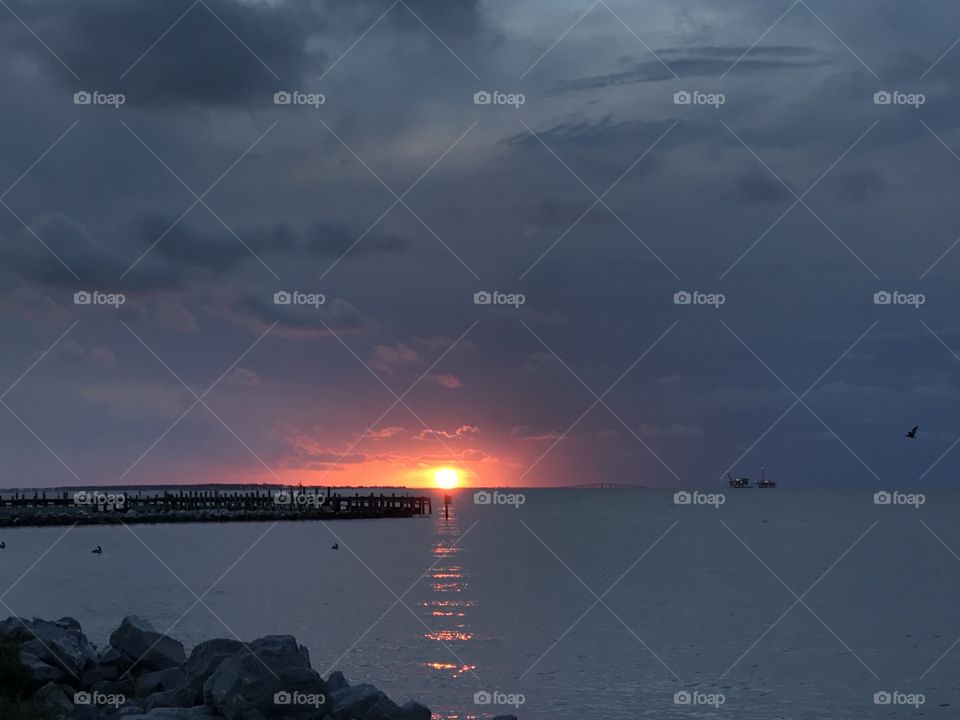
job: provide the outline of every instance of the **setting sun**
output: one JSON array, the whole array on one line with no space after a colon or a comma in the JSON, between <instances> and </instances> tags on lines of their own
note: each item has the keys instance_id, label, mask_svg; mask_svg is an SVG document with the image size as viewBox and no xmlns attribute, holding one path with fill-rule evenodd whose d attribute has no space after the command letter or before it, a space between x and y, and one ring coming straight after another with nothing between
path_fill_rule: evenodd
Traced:
<instances>
[{"instance_id":1,"label":"setting sun","mask_svg":"<svg viewBox=\"0 0 960 720\"><path fill-rule=\"evenodd\" d=\"M460 471L456 469L447 467L434 469L433 474L434 483L438 488L447 490L457 488L460 484Z\"/></svg>"}]
</instances>

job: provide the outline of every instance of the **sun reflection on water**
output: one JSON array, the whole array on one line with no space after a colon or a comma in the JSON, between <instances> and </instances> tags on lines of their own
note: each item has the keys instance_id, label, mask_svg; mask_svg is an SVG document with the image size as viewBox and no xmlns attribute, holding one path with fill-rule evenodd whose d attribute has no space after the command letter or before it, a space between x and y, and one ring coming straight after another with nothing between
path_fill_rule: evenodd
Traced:
<instances>
[{"instance_id":1,"label":"sun reflection on water","mask_svg":"<svg viewBox=\"0 0 960 720\"><path fill-rule=\"evenodd\" d=\"M457 541L463 534L454 512L449 519L438 517L437 538L432 549L433 558L437 563L428 576L430 581L426 586L431 590L428 599L419 604L433 619L430 632L424 634L424 638L434 643L436 656L440 658L424 663L429 669L456 678L460 678L476 670L476 666L461 658L469 654L470 643L475 638L468 619L468 611L476 602L461 596L468 592L469 577L457 557L464 551ZM435 717L453 720L468 720L473 716L439 713Z\"/></svg>"}]
</instances>

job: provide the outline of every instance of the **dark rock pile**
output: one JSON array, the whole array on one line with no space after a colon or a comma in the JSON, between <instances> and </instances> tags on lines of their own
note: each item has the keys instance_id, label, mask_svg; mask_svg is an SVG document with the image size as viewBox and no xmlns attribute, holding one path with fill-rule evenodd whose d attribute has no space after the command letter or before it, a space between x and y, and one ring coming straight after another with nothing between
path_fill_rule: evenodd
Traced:
<instances>
[{"instance_id":1,"label":"dark rock pile","mask_svg":"<svg viewBox=\"0 0 960 720\"><path fill-rule=\"evenodd\" d=\"M158 632L147 620L129 615L111 635L109 645L99 650L87 640L78 622L69 617L54 621L10 618L0 624L0 637L19 654L18 698L53 720L95 720L119 718L126 720L198 720L206 718L233 720L430 720L432 711L414 700L400 706L371 684L350 685L341 672L333 672L326 681L311 667L308 651L291 636L274 634L245 644L235 640L213 639L197 645L187 657L181 643Z\"/></svg>"}]
</instances>

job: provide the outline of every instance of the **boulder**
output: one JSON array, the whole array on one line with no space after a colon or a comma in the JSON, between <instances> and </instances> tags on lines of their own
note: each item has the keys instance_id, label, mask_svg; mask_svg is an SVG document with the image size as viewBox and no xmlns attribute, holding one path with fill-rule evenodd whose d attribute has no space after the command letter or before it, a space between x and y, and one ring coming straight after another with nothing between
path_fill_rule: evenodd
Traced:
<instances>
[{"instance_id":1,"label":"boulder","mask_svg":"<svg viewBox=\"0 0 960 720\"><path fill-rule=\"evenodd\" d=\"M327 684L328 692L332 693L342 689L348 688L351 686L341 671L335 671L328 677Z\"/></svg>"},{"instance_id":2,"label":"boulder","mask_svg":"<svg viewBox=\"0 0 960 720\"><path fill-rule=\"evenodd\" d=\"M111 647L107 646L101 650L97 658L97 663L99 667L126 668L130 663L123 654Z\"/></svg>"},{"instance_id":3,"label":"boulder","mask_svg":"<svg viewBox=\"0 0 960 720\"><path fill-rule=\"evenodd\" d=\"M178 666L184 663L186 659L183 646L180 642L160 633L145 619L132 615L124 618L120 626L110 635L110 646L138 671L156 671Z\"/></svg>"},{"instance_id":4,"label":"boulder","mask_svg":"<svg viewBox=\"0 0 960 720\"><path fill-rule=\"evenodd\" d=\"M135 684L133 678L127 677L122 679L114 681L99 681L90 686L90 693L99 693L105 695L122 695L126 697L132 696L135 692Z\"/></svg>"},{"instance_id":5,"label":"boulder","mask_svg":"<svg viewBox=\"0 0 960 720\"><path fill-rule=\"evenodd\" d=\"M23 639L19 644L21 650L34 656L49 665L61 668L68 674L78 679L84 671L96 663L97 656L96 649L85 636L76 620L66 617L53 622L39 619L27 620L11 617L0 624L0 634Z\"/></svg>"},{"instance_id":6,"label":"boulder","mask_svg":"<svg viewBox=\"0 0 960 720\"><path fill-rule=\"evenodd\" d=\"M252 642L239 653L222 661L203 685L203 696L206 704L229 720L251 720L255 718L283 718L293 720L313 720L321 718L330 710L326 684L315 670L310 669L309 653L290 636L268 636Z\"/></svg>"},{"instance_id":7,"label":"boulder","mask_svg":"<svg viewBox=\"0 0 960 720\"><path fill-rule=\"evenodd\" d=\"M156 708L189 708L198 704L197 699L197 693L191 686L185 685L174 689L153 693L146 698L144 705L146 711L150 711Z\"/></svg>"},{"instance_id":8,"label":"boulder","mask_svg":"<svg viewBox=\"0 0 960 720\"><path fill-rule=\"evenodd\" d=\"M138 677L136 681L136 696L145 696L159 692L172 690L184 684L187 678L186 673L181 669L176 667L163 670L146 673Z\"/></svg>"},{"instance_id":9,"label":"boulder","mask_svg":"<svg viewBox=\"0 0 960 720\"><path fill-rule=\"evenodd\" d=\"M245 646L242 642L234 640L216 639L203 642L194 647L186 661L181 668L164 671L170 673L182 672L181 679L168 685L164 682L163 687L151 689L148 694L154 695L148 708L159 707L188 707L204 704L203 685L224 660L245 651ZM164 677L168 681L172 679L173 675ZM152 673L141 677L154 677Z\"/></svg>"},{"instance_id":10,"label":"boulder","mask_svg":"<svg viewBox=\"0 0 960 720\"><path fill-rule=\"evenodd\" d=\"M431 720L432 716L431 710L425 706L415 701L410 701L401 706L399 717L403 720Z\"/></svg>"},{"instance_id":11,"label":"boulder","mask_svg":"<svg viewBox=\"0 0 960 720\"><path fill-rule=\"evenodd\" d=\"M134 714L125 716L125 720L205 720L217 718L219 717L206 707L201 706L192 708L163 708L155 709L144 714Z\"/></svg>"},{"instance_id":12,"label":"boulder","mask_svg":"<svg viewBox=\"0 0 960 720\"><path fill-rule=\"evenodd\" d=\"M73 703L70 697L61 686L53 682L48 682L39 689L33 696L33 701L45 708L49 710L52 715L60 720L69 716L73 709Z\"/></svg>"},{"instance_id":13,"label":"boulder","mask_svg":"<svg viewBox=\"0 0 960 720\"><path fill-rule=\"evenodd\" d=\"M49 682L60 682L67 679L67 675L59 667L55 667L45 662L31 653L20 650L19 655L20 664L25 667L35 686L43 685Z\"/></svg>"},{"instance_id":14,"label":"boulder","mask_svg":"<svg viewBox=\"0 0 960 720\"><path fill-rule=\"evenodd\" d=\"M370 684L359 684L330 693L330 700L333 706L331 714L334 720L394 720L399 716L400 708L394 703L380 690Z\"/></svg>"},{"instance_id":15,"label":"boulder","mask_svg":"<svg viewBox=\"0 0 960 720\"><path fill-rule=\"evenodd\" d=\"M84 673L81 678L81 686L88 687L98 682L105 681L113 681L117 680L119 676L119 672L117 666L102 666L98 665Z\"/></svg>"}]
</instances>

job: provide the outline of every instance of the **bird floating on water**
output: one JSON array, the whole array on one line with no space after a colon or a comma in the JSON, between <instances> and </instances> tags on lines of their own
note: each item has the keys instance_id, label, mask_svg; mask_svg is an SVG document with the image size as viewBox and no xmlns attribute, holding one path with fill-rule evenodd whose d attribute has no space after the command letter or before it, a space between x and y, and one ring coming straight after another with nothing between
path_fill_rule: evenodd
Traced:
<instances>
[{"instance_id":1,"label":"bird floating on water","mask_svg":"<svg viewBox=\"0 0 960 720\"><path fill-rule=\"evenodd\" d=\"M94 554L102 554L102 549L100 545L99 544L96 548L91 551Z\"/></svg>"},{"instance_id":2,"label":"bird floating on water","mask_svg":"<svg viewBox=\"0 0 960 720\"><path fill-rule=\"evenodd\" d=\"M906 433L905 437L913 439L917 437L916 436L919 426L914 426L913 429Z\"/></svg>"}]
</instances>

